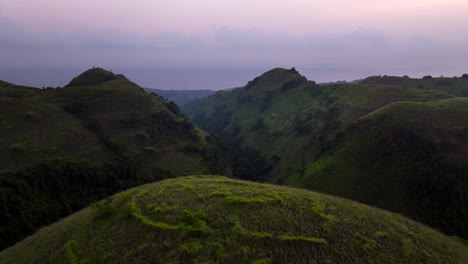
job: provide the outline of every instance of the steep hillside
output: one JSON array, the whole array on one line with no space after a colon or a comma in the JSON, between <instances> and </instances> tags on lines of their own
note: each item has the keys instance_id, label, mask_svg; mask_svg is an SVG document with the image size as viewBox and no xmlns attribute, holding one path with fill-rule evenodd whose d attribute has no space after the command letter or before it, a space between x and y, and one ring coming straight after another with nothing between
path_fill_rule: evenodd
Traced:
<instances>
[{"instance_id":1,"label":"steep hillside","mask_svg":"<svg viewBox=\"0 0 468 264\"><path fill-rule=\"evenodd\" d=\"M115 75L112 79L93 86L70 86L59 89L40 90L36 94L26 97L0 97L0 185L0 249L31 233L39 226L50 223L97 200L123 189L144 183L170 177L205 172L229 174L221 158L215 155L216 151L214 146L206 140L206 133L200 131L180 113L176 105L144 92L141 88L124 77ZM110 73L100 69L92 69L73 79L80 84L94 83L98 80L107 80Z\"/></svg>"},{"instance_id":2,"label":"steep hillside","mask_svg":"<svg viewBox=\"0 0 468 264\"><path fill-rule=\"evenodd\" d=\"M350 84L319 86L298 74L295 70L274 69L253 80L245 87L229 92L220 92L203 100L186 105L182 108L197 125L211 133L219 135L232 141L252 147L265 156L273 168L266 176L256 179L308 188L354 199L402 213L432 225L449 234L467 237L466 204L465 194L468 189L465 185L468 173L466 165L468 152L466 135L468 115L465 101L441 91L392 85L370 84ZM391 124L389 118L377 118L371 127L362 125L364 116L376 116L393 103L401 107ZM440 181L444 182L444 189L440 194L423 198L413 187L423 183L419 180L411 181L425 174L434 176L437 180L424 179L425 189L430 190L441 187ZM385 145L379 141L374 142L371 148L366 146L378 131L386 138ZM392 157L392 148L398 142L404 155ZM399 129L378 130L374 127L388 127L394 123L400 123ZM444 213L437 214L437 210L445 206ZM450 98L439 105L434 102Z\"/></svg>"},{"instance_id":3,"label":"steep hillside","mask_svg":"<svg viewBox=\"0 0 468 264\"><path fill-rule=\"evenodd\" d=\"M453 95L457 96L468 97L468 76L466 74L459 78L455 77L454 78L440 77L434 78L430 76L427 76L421 79L415 78L404 77L390 76L375 76L369 77L365 79L360 82L362 84L373 84L394 85L398 85L406 87L411 87L423 89L434 89L446 92Z\"/></svg>"},{"instance_id":4,"label":"steep hillside","mask_svg":"<svg viewBox=\"0 0 468 264\"><path fill-rule=\"evenodd\" d=\"M336 149L329 152L320 160L310 164L302 175L289 178L286 184L304 187L342 196L402 213L451 234L468 237L468 200L466 194L468 186L468 99L457 98L433 102L422 103L410 102L401 102L393 103L363 117L347 128L343 139Z\"/></svg>"},{"instance_id":5,"label":"steep hillside","mask_svg":"<svg viewBox=\"0 0 468 264\"><path fill-rule=\"evenodd\" d=\"M209 90L169 90L155 89L145 88L146 91L150 93L154 93L168 99L170 101L172 101L178 105L181 106L188 103L201 99L205 98L215 93L215 91Z\"/></svg>"},{"instance_id":6,"label":"steep hillside","mask_svg":"<svg viewBox=\"0 0 468 264\"><path fill-rule=\"evenodd\" d=\"M299 189L234 180L217 176L189 176L141 186L112 196L57 223L43 229L12 247L0 253L0 263L218 263L409 263L445 263L462 264L468 262L468 248L460 242L445 236L425 226L391 213L346 200Z\"/></svg>"}]
</instances>

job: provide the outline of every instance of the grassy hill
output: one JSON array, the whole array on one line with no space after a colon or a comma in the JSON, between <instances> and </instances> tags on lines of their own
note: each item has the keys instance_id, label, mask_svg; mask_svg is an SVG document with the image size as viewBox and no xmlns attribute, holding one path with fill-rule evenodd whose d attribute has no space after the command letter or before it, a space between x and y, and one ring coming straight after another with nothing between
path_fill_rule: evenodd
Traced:
<instances>
[{"instance_id":1,"label":"grassy hill","mask_svg":"<svg viewBox=\"0 0 468 264\"><path fill-rule=\"evenodd\" d=\"M220 157L216 156L215 146L207 141L207 134L198 129L180 113L176 105L148 93L121 75L115 75L102 69L96 68L87 71L73 80L66 88L41 90L37 89L32 93L24 93L25 88L9 85L9 94L22 94L22 96L0 96L0 103L0 189L0 248L7 246L30 234L39 226L50 223L97 200L132 186L165 178L196 173L230 173Z\"/></svg>"},{"instance_id":2,"label":"grassy hill","mask_svg":"<svg viewBox=\"0 0 468 264\"><path fill-rule=\"evenodd\" d=\"M101 68L93 68L84 72L78 76L76 77L67 85L64 87L83 86L92 86L99 85L105 82L115 80L124 80L127 78L123 75L121 74L115 74L109 71L105 70Z\"/></svg>"},{"instance_id":3,"label":"grassy hill","mask_svg":"<svg viewBox=\"0 0 468 264\"><path fill-rule=\"evenodd\" d=\"M436 263L466 263L468 259L468 248L460 242L445 236L429 228L398 215L346 200L305 190L234 180L217 176L189 176L141 186L115 195L41 230L32 236L0 253L0 263L217 263Z\"/></svg>"},{"instance_id":4,"label":"grassy hill","mask_svg":"<svg viewBox=\"0 0 468 264\"><path fill-rule=\"evenodd\" d=\"M468 98L456 98L434 102L399 102L390 104L361 118L346 129L345 135L336 148L308 166L302 175L290 177L285 184L304 187L346 197L352 199L402 213L451 234L468 237L468 211L466 193L468 189Z\"/></svg>"},{"instance_id":5,"label":"grassy hill","mask_svg":"<svg viewBox=\"0 0 468 264\"><path fill-rule=\"evenodd\" d=\"M145 88L146 91L150 93L154 93L168 99L168 100L172 101L178 105L181 106L188 103L201 99L205 98L215 93L215 91L209 90L167 90L157 89Z\"/></svg>"},{"instance_id":6,"label":"grassy hill","mask_svg":"<svg viewBox=\"0 0 468 264\"><path fill-rule=\"evenodd\" d=\"M468 97L468 75L465 75L459 78L435 77L427 76L421 79L415 78L392 76L375 76L369 77L365 79L360 82L362 84L373 84L394 85L398 85L406 87L413 87L423 89L434 89L446 92L455 96Z\"/></svg>"},{"instance_id":7,"label":"grassy hill","mask_svg":"<svg viewBox=\"0 0 468 264\"><path fill-rule=\"evenodd\" d=\"M185 105L181 109L190 117L192 121L203 129L209 132L249 146L259 151L275 165L273 170L267 175L270 181L280 183L293 174L301 174L309 162L315 159L332 146L346 126L355 120L381 107L393 102L404 101L432 101L454 97L443 92L432 90L423 90L415 88L407 88L399 86L346 84L340 85L319 86L294 71L279 68L268 72L253 80L245 87L236 89L232 91L221 91L205 99Z\"/></svg>"},{"instance_id":8,"label":"grassy hill","mask_svg":"<svg viewBox=\"0 0 468 264\"><path fill-rule=\"evenodd\" d=\"M295 70L275 69L249 82L247 86L229 92L223 91L200 101L185 105L181 108L198 126L209 132L258 150L270 163L273 168L268 174L254 180L259 180L308 188L354 199L405 214L432 225L450 234L467 237L465 184L468 173L466 165L467 158L466 137L466 105L454 96L442 91L397 85L375 84L347 84L320 86L300 75ZM355 130L366 116L377 114L393 103L403 107L394 118L394 123L400 122L399 130L395 129L376 131L376 127L392 127L390 118L377 118L372 126L364 126L359 130ZM440 187L440 181L446 181L440 195L413 200L419 193L412 188L423 181L427 190ZM397 138L408 156L414 158L404 162L403 155L392 160L393 140ZM377 132L389 138L385 145L379 141L373 144L371 149L364 148ZM438 180L419 179L412 184L412 180L425 174L434 175ZM455 107L438 107L437 101L455 103ZM435 208L443 207L447 214L437 214ZM381 154L374 156L376 150ZM435 203L439 206L431 208ZM421 161L425 167L420 167ZM436 127L435 120L439 120Z\"/></svg>"}]
</instances>

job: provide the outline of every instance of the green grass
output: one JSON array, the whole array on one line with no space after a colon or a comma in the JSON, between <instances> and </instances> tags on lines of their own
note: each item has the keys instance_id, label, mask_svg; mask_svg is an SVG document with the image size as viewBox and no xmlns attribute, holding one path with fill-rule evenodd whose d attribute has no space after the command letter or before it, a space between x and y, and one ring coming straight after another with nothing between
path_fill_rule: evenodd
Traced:
<instances>
[{"instance_id":1,"label":"green grass","mask_svg":"<svg viewBox=\"0 0 468 264\"><path fill-rule=\"evenodd\" d=\"M101 205L85 209L50 226L42 229L32 236L0 253L0 263L154 263L360 263L465 263L468 259L468 250L466 246L429 228L398 215L343 199L299 189L234 180L217 176L189 176L141 186L115 195L110 199L97 203ZM219 190L223 193L228 192L237 197L264 199L262 203L252 202L232 203L222 195L211 195ZM191 185L192 189L179 189L184 185ZM267 199L270 197L280 197L282 201ZM333 221L323 219L333 214ZM115 208L110 215L107 207ZM162 209L154 210L154 205Z\"/></svg>"}]
</instances>

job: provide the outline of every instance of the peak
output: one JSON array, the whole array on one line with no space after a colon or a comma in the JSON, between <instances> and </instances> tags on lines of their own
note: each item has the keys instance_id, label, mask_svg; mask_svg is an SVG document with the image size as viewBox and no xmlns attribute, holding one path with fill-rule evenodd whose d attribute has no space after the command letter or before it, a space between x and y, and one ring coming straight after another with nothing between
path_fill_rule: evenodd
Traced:
<instances>
[{"instance_id":1,"label":"peak","mask_svg":"<svg viewBox=\"0 0 468 264\"><path fill-rule=\"evenodd\" d=\"M291 82L291 85L294 81L294 87L301 83L307 81L307 77L302 76L294 67L290 69L280 68L275 68L262 74L262 75L248 82L247 88L256 87L254 86L262 87L260 86L266 87L270 87L269 89L273 87L284 84L286 82Z\"/></svg>"},{"instance_id":2,"label":"peak","mask_svg":"<svg viewBox=\"0 0 468 264\"><path fill-rule=\"evenodd\" d=\"M290 69L282 68L275 68L271 70L264 73L263 75L278 74L282 74L293 75L295 74L300 75L298 71L294 67Z\"/></svg>"},{"instance_id":3,"label":"peak","mask_svg":"<svg viewBox=\"0 0 468 264\"><path fill-rule=\"evenodd\" d=\"M119 74L114 74L113 72L100 68L93 68L84 72L78 76L76 77L67 85L64 87L77 86L87 86L98 85L105 82L113 80L126 79L125 75Z\"/></svg>"}]
</instances>

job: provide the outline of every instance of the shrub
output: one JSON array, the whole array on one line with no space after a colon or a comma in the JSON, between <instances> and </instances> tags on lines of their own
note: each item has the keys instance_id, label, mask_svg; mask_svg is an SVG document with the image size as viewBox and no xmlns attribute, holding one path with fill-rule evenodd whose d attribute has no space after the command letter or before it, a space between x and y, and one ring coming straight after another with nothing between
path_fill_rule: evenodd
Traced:
<instances>
[{"instance_id":1,"label":"shrub","mask_svg":"<svg viewBox=\"0 0 468 264\"><path fill-rule=\"evenodd\" d=\"M113 198L111 197L109 197L103 200L92 204L91 207L93 209L97 211L98 213L98 217L101 218L106 218L112 215L116 212L116 208L114 204L112 202Z\"/></svg>"}]
</instances>

